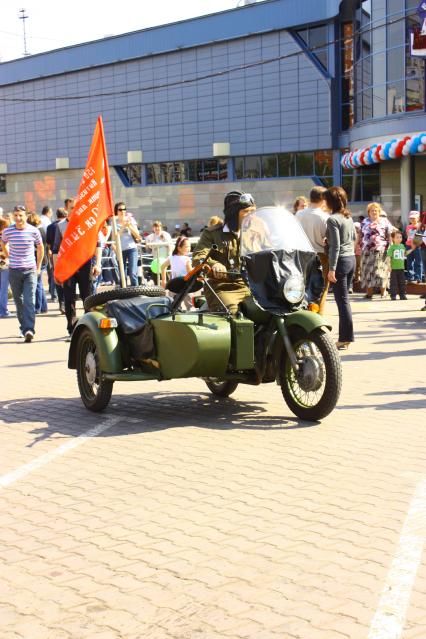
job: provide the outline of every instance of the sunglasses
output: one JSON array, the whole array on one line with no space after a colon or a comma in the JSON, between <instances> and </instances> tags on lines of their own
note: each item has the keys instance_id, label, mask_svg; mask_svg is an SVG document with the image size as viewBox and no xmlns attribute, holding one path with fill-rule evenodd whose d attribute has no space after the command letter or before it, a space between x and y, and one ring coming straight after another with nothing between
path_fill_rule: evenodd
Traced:
<instances>
[{"instance_id":1,"label":"sunglasses","mask_svg":"<svg viewBox=\"0 0 426 639\"><path fill-rule=\"evenodd\" d=\"M116 210L121 211L126 211L127 210L125 206L124 208L119 208Z\"/></svg>"}]
</instances>

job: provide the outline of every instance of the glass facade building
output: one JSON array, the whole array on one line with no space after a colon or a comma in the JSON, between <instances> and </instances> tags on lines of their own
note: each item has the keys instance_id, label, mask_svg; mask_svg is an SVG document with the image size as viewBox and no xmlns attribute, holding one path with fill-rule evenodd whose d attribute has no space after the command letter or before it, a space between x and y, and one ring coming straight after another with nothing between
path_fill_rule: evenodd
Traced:
<instances>
[{"instance_id":1,"label":"glass facade building","mask_svg":"<svg viewBox=\"0 0 426 639\"><path fill-rule=\"evenodd\" d=\"M414 176L418 158L387 161L355 169L341 169L341 154L381 141L426 130L424 59L410 55L410 32L419 22L415 0L304 0L264 0L253 4L203 17L123 35L0 64L0 204L5 210L25 201L30 208L57 207L65 196L76 192L97 116L103 115L115 199L125 200L141 220L163 219L170 224L184 219L200 226L211 214L220 212L223 194L237 187L252 192L260 205L280 202L289 205L295 196L305 194L312 185L342 184L348 192L354 211L361 211L369 200L382 200L391 215L398 216L424 182ZM68 158L70 169L55 170L56 158ZM401 171L407 161L412 167L403 174L412 176L409 190ZM217 156L215 148L229 149Z\"/></svg>"},{"instance_id":2,"label":"glass facade building","mask_svg":"<svg viewBox=\"0 0 426 639\"><path fill-rule=\"evenodd\" d=\"M356 10L353 38L354 56L354 113L356 122L412 111L424 111L424 60L411 55L409 38L413 27L419 23L416 11L418 4L417 0L364 0Z\"/></svg>"}]
</instances>

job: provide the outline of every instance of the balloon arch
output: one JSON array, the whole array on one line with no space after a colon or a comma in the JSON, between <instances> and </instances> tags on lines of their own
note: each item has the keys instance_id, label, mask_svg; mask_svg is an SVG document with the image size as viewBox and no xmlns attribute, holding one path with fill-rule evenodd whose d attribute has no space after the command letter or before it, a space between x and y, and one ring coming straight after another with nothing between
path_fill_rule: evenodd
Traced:
<instances>
[{"instance_id":1,"label":"balloon arch","mask_svg":"<svg viewBox=\"0 0 426 639\"><path fill-rule=\"evenodd\" d=\"M384 160L394 159L423 152L426 148L426 133L420 133L415 135L395 138L383 143L376 143L364 148L344 154L341 160L342 166L347 169L351 169L378 163Z\"/></svg>"}]
</instances>

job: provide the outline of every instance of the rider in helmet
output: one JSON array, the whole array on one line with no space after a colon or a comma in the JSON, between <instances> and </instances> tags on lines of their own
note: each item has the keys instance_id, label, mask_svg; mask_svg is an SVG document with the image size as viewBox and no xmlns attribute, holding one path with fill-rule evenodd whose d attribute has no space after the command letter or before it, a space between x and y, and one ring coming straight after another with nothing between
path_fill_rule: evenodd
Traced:
<instances>
[{"instance_id":1,"label":"rider in helmet","mask_svg":"<svg viewBox=\"0 0 426 639\"><path fill-rule=\"evenodd\" d=\"M238 191L231 191L224 198L224 222L204 229L198 243L193 252L192 261L194 266L203 260L214 245L216 246L211 253L207 261L212 270L208 281L217 296L234 316L237 312L239 303L251 294L240 275L232 275L228 271L240 271L240 261L239 238L241 220L248 214L255 209L255 203L253 197L249 194ZM222 311L223 307L217 298L208 287L204 287L206 298L210 311Z\"/></svg>"}]
</instances>

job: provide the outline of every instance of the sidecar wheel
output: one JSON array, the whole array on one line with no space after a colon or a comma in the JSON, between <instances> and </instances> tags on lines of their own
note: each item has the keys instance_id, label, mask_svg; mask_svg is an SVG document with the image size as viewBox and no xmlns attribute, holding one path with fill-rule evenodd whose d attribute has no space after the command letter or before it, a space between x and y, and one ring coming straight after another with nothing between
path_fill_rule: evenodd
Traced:
<instances>
[{"instance_id":1,"label":"sidecar wheel","mask_svg":"<svg viewBox=\"0 0 426 639\"><path fill-rule=\"evenodd\" d=\"M298 360L302 360L300 375L295 375L288 358L284 352L282 359L280 375L280 383L283 396L285 401L292 412L301 419L309 421L317 421L322 419L332 412L336 405L341 391L342 377L341 362L336 348L329 334L321 330L317 330L310 334L303 336L299 335L291 340Z\"/></svg>"},{"instance_id":2,"label":"sidecar wheel","mask_svg":"<svg viewBox=\"0 0 426 639\"><path fill-rule=\"evenodd\" d=\"M221 380L217 378L203 378L207 386L212 393L217 396L224 397L229 397L236 389L238 385L238 382L227 380Z\"/></svg>"},{"instance_id":3,"label":"sidecar wheel","mask_svg":"<svg viewBox=\"0 0 426 639\"><path fill-rule=\"evenodd\" d=\"M86 408L94 412L99 412L105 409L109 402L112 394L113 382L102 378L100 369L98 349L90 331L85 328L79 336L77 346L77 380L81 398Z\"/></svg>"}]
</instances>

